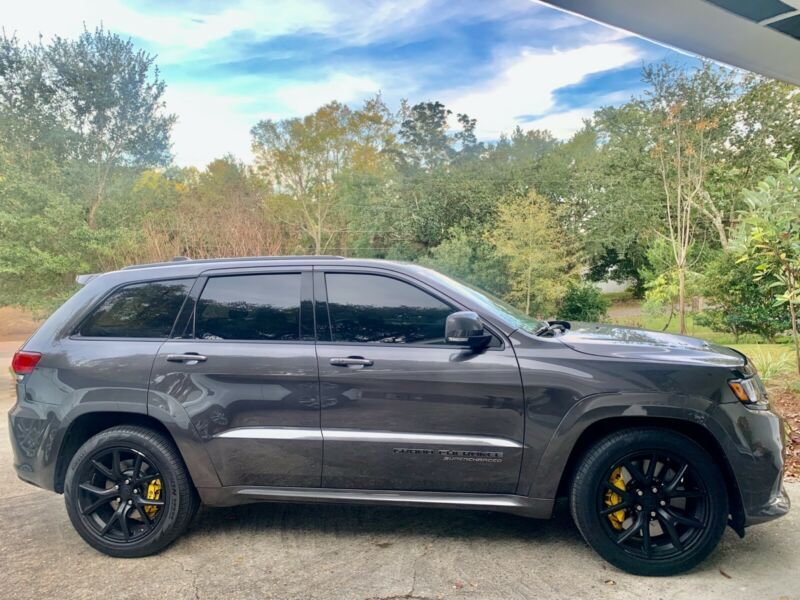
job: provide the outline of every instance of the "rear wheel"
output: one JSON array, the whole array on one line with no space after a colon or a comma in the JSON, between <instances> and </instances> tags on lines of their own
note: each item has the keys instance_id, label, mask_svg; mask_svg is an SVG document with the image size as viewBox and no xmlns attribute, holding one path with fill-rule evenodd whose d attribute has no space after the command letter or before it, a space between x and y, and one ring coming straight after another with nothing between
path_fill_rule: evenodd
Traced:
<instances>
[{"instance_id":1,"label":"rear wheel","mask_svg":"<svg viewBox=\"0 0 800 600\"><path fill-rule=\"evenodd\" d=\"M717 545L726 525L728 514L728 498L722 474L710 455L690 438L665 428L626 429L602 439L587 453L574 476L571 492L571 510L577 526L586 540L602 557L623 570L639 575L670 575L690 569L706 558Z\"/></svg>"},{"instance_id":2,"label":"rear wheel","mask_svg":"<svg viewBox=\"0 0 800 600\"><path fill-rule=\"evenodd\" d=\"M199 500L180 456L172 442L159 433L139 426L119 426L104 431L91 438L80 448L72 459L67 470L64 493L67 510L74 527L85 541L101 552L118 557L138 557L155 553L167 546L185 530L199 506Z\"/></svg>"}]
</instances>

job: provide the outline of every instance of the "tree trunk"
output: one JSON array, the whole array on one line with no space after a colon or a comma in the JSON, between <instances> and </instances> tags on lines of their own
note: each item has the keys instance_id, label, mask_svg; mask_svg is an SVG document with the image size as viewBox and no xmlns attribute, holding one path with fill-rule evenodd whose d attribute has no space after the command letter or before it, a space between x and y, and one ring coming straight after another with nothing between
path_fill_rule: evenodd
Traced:
<instances>
[{"instance_id":1,"label":"tree trunk","mask_svg":"<svg viewBox=\"0 0 800 600\"><path fill-rule=\"evenodd\" d=\"M681 265L678 269L679 287L678 293L679 295L679 322L680 334L685 335L686 333L686 317L685 288L685 267Z\"/></svg>"}]
</instances>

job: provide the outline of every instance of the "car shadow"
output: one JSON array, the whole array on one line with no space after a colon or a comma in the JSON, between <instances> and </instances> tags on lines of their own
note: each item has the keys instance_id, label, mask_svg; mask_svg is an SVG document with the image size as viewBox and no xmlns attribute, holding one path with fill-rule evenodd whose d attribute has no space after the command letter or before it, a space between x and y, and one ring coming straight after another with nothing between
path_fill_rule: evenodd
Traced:
<instances>
[{"instance_id":1,"label":"car shadow","mask_svg":"<svg viewBox=\"0 0 800 600\"><path fill-rule=\"evenodd\" d=\"M553 519L532 519L510 514L486 511L431 508L399 507L334 504L303 504L260 503L222 508L203 507L188 535L224 535L245 530L251 532L279 530L283 533L314 533L322 535L391 536L395 539L421 537L443 539L456 539L538 541L556 540L560 543L585 544L573 523L566 503L557 503Z\"/></svg>"}]
</instances>

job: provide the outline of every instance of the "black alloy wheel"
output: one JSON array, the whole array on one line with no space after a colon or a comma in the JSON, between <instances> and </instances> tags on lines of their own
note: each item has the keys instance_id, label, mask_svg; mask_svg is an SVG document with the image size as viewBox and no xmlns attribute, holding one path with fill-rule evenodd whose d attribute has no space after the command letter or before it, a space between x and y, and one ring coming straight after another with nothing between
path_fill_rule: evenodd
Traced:
<instances>
[{"instance_id":1,"label":"black alloy wheel","mask_svg":"<svg viewBox=\"0 0 800 600\"><path fill-rule=\"evenodd\" d=\"M117 426L98 433L81 446L71 460L66 474L64 494L67 511L75 529L88 544L100 551L115 557L137 557L156 553L176 539L188 526L199 506L199 498L191 482L185 465L172 441L161 433L141 426Z\"/></svg>"},{"instance_id":2,"label":"black alloy wheel","mask_svg":"<svg viewBox=\"0 0 800 600\"><path fill-rule=\"evenodd\" d=\"M726 485L720 468L706 450L690 438L672 430L654 427L620 430L600 440L587 451L574 474L570 495L572 515L579 530L591 547L610 563L628 572L641 575L671 575L691 569L704 560L718 544L728 520L728 501Z\"/></svg>"},{"instance_id":3,"label":"black alloy wheel","mask_svg":"<svg viewBox=\"0 0 800 600\"><path fill-rule=\"evenodd\" d=\"M78 507L87 524L100 536L119 542L134 542L153 532L164 511L166 500L160 499L162 484L160 470L152 459L147 458L140 452L131 448L115 447L101 450L83 465L79 479Z\"/></svg>"},{"instance_id":4,"label":"black alloy wheel","mask_svg":"<svg viewBox=\"0 0 800 600\"><path fill-rule=\"evenodd\" d=\"M665 452L644 452L632 453L607 470L607 475L597 492L597 509L609 537L622 549L633 556L643 558L667 558L677 556L689 549L701 538L710 521L709 494L703 482L685 459ZM621 472L624 483L624 490L610 482L614 472ZM623 519L614 519L621 512L625 514ZM618 501L611 503L611 498Z\"/></svg>"}]
</instances>

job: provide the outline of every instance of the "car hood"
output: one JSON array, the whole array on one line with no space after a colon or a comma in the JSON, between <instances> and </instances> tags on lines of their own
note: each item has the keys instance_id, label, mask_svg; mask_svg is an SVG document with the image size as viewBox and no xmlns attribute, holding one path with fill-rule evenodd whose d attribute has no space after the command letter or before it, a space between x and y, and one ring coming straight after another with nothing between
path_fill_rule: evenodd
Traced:
<instances>
[{"instance_id":1,"label":"car hood","mask_svg":"<svg viewBox=\"0 0 800 600\"><path fill-rule=\"evenodd\" d=\"M734 367L745 365L746 359L744 355L733 349L688 336L670 334L642 329L605 324L572 322L568 331L558 337L560 341L576 351L592 355L626 359L642 359L675 362L689 362L719 366Z\"/></svg>"}]
</instances>

